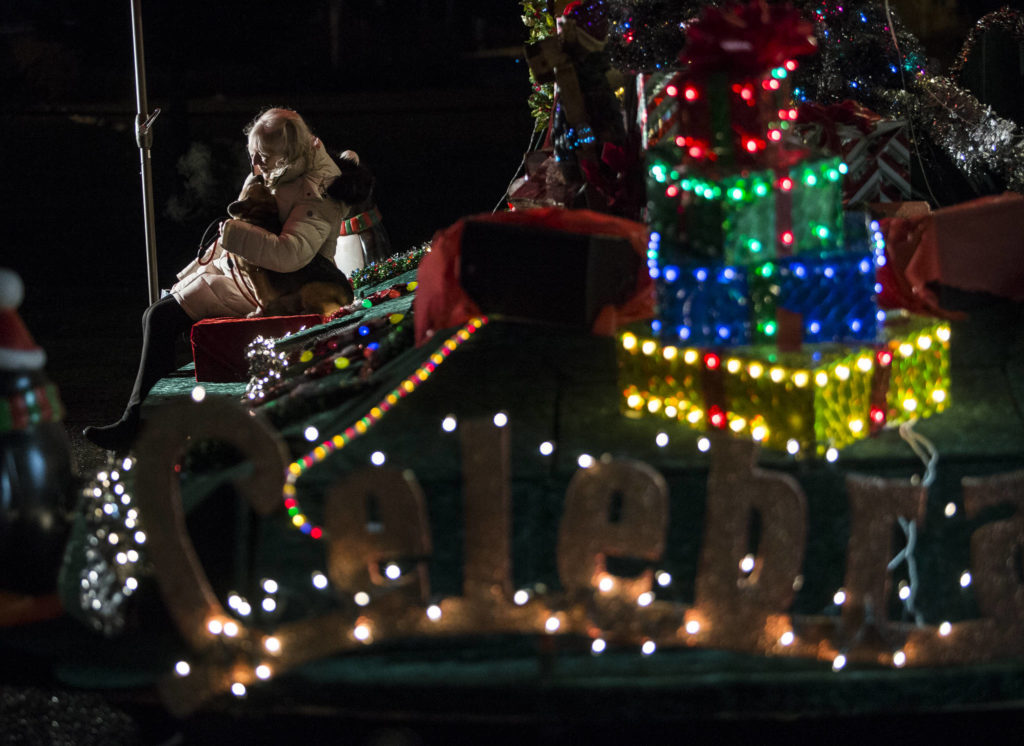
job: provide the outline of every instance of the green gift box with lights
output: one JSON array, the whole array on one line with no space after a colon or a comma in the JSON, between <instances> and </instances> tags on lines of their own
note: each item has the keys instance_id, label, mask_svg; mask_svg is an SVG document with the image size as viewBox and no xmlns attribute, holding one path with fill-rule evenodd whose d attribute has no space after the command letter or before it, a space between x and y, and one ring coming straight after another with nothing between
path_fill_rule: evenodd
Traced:
<instances>
[{"instance_id":1,"label":"green gift box with lights","mask_svg":"<svg viewBox=\"0 0 1024 746\"><path fill-rule=\"evenodd\" d=\"M826 254L843 249L843 222L841 180L845 167L838 157L825 157L774 168L741 172L714 179L694 175L675 162L670 146L649 152L647 170L649 225L661 237L659 262L662 266L697 261L716 260L731 265L749 265L802 253Z\"/></svg>"},{"instance_id":2,"label":"green gift box with lights","mask_svg":"<svg viewBox=\"0 0 1024 746\"><path fill-rule=\"evenodd\" d=\"M674 347L627 332L620 337L620 380L626 413L633 416L655 416L699 429L717 428L761 442L765 446L797 455L806 454L830 457L841 449L887 426L934 415L949 406L950 373L949 360L950 327L944 322L919 321L886 330L882 343L862 346L809 345L797 352L781 352L769 346L747 346L724 352L708 349Z\"/></svg>"}]
</instances>

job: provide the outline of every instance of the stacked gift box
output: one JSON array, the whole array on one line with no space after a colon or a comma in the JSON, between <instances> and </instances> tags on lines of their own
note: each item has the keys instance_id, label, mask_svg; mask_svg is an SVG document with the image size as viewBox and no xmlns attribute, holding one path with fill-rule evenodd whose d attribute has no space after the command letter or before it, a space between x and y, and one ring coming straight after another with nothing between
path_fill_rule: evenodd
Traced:
<instances>
[{"instance_id":1,"label":"stacked gift box","mask_svg":"<svg viewBox=\"0 0 1024 746\"><path fill-rule=\"evenodd\" d=\"M800 351L783 352L772 346L741 346L730 348L680 347L627 332L620 337L620 375L627 412L664 418L700 429L717 428L760 441L765 446L798 454L828 455L831 449L840 449L887 426L938 414L950 404L949 323L922 319L902 327L884 329L879 342L857 346L830 344L805 345Z\"/></svg>"},{"instance_id":2,"label":"stacked gift box","mask_svg":"<svg viewBox=\"0 0 1024 746\"><path fill-rule=\"evenodd\" d=\"M877 268L885 264L885 246L879 227L866 213L844 212L844 177L850 171L840 155L809 147L798 135L799 116L789 93L789 78L798 65L796 56L813 51L807 26L785 8L750 5L724 13L712 8L689 31L679 70L646 77L642 121L646 146L650 271L656 282L658 311L650 339L623 336L623 387L628 411L656 414L696 426L722 428L795 453L826 453L905 418L927 416L948 405L948 326L885 331L877 302Z\"/></svg>"}]
</instances>

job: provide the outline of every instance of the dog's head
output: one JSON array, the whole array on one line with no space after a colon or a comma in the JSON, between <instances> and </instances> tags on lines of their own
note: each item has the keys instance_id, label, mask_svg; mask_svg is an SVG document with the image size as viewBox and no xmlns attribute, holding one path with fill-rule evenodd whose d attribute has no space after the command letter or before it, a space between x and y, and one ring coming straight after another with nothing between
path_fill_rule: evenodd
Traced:
<instances>
[{"instance_id":1,"label":"dog's head","mask_svg":"<svg viewBox=\"0 0 1024 746\"><path fill-rule=\"evenodd\" d=\"M276 199L264 182L262 176L258 176L247 182L240 199L230 204L227 211L230 217L261 227L273 233L280 233L281 227Z\"/></svg>"},{"instance_id":2,"label":"dog's head","mask_svg":"<svg viewBox=\"0 0 1024 746\"><path fill-rule=\"evenodd\" d=\"M368 208L372 203L375 180L369 169L360 163L357 155L351 151L346 151L333 159L342 173L327 187L326 193L333 199L345 205L347 216L361 212Z\"/></svg>"}]
</instances>

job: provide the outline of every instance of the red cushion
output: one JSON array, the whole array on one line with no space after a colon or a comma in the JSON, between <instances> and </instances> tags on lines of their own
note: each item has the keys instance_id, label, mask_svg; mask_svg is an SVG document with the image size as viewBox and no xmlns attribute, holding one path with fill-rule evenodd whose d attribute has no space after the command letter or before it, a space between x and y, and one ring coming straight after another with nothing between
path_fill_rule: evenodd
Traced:
<instances>
[{"instance_id":1,"label":"red cushion","mask_svg":"<svg viewBox=\"0 0 1024 746\"><path fill-rule=\"evenodd\" d=\"M315 314L258 318L218 318L201 320L192 326L191 337L196 380L204 382L239 382L248 380L248 364L244 353L252 341L259 336L266 338L277 338L322 323L322 316Z\"/></svg>"}]
</instances>

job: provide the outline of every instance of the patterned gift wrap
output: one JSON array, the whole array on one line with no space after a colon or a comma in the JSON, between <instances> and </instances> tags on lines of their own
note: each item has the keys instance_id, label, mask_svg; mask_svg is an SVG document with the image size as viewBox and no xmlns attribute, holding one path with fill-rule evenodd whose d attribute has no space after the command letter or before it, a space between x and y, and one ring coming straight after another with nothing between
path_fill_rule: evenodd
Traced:
<instances>
[{"instance_id":1,"label":"patterned gift wrap","mask_svg":"<svg viewBox=\"0 0 1024 746\"><path fill-rule=\"evenodd\" d=\"M907 121L886 119L852 102L848 101L826 107L815 104L802 104L794 131L808 146L826 150L841 156L848 169L842 181L843 202L847 205L871 203L909 201L919 196L911 181L911 152Z\"/></svg>"},{"instance_id":2,"label":"patterned gift wrap","mask_svg":"<svg viewBox=\"0 0 1024 746\"><path fill-rule=\"evenodd\" d=\"M716 428L760 441L764 446L796 455L828 456L889 424L898 424L914 417L927 417L943 411L950 403L949 324L920 321L897 330L886 330L884 342L854 348L836 345L815 345L794 353L780 353L772 347L754 346L726 350L668 345L627 332L620 336L620 380L624 396L624 408L627 415L659 417L701 430Z\"/></svg>"},{"instance_id":3,"label":"patterned gift wrap","mask_svg":"<svg viewBox=\"0 0 1024 746\"><path fill-rule=\"evenodd\" d=\"M844 220L841 203L841 178L847 167L836 157L805 161L782 168L744 172L714 180L693 176L683 165L675 164L671 150L663 148L648 153L647 185L648 191L648 222L659 243L662 265L670 265L699 259L720 260L727 264L746 265L780 257L811 252L820 254L840 250L843 246Z\"/></svg>"}]
</instances>

